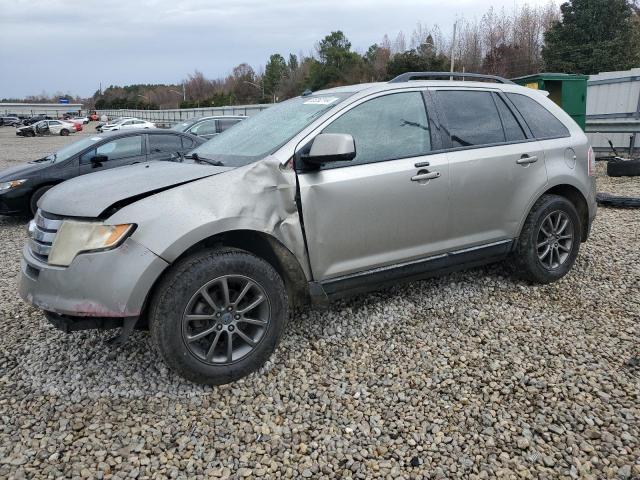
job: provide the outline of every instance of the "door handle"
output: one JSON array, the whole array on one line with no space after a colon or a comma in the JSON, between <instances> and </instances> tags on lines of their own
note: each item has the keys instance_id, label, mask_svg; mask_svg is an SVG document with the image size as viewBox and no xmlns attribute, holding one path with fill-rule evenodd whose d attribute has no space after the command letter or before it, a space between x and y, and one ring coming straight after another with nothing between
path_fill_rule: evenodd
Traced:
<instances>
[{"instance_id":1,"label":"door handle","mask_svg":"<svg viewBox=\"0 0 640 480\"><path fill-rule=\"evenodd\" d=\"M526 165L534 163L538 161L538 157L536 156L531 156L524 154L521 158L516 161L516 163L522 165Z\"/></svg>"},{"instance_id":2,"label":"door handle","mask_svg":"<svg viewBox=\"0 0 640 480\"><path fill-rule=\"evenodd\" d=\"M412 181L423 181L433 179L440 177L440 172L427 172L423 173L419 173L411 178Z\"/></svg>"}]
</instances>

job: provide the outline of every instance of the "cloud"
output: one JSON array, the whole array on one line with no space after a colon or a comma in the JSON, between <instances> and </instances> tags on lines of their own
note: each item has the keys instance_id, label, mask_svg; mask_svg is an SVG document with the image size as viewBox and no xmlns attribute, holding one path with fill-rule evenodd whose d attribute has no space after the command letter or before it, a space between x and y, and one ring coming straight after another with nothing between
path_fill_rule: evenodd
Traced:
<instances>
[{"instance_id":1,"label":"cloud","mask_svg":"<svg viewBox=\"0 0 640 480\"><path fill-rule=\"evenodd\" d=\"M439 24L446 33L456 17L477 18L491 6L513 8L513 0L474 1L460 0L445 3L439 0L312 0L306 1L280 0L276 2L263 0L141 0L81 0L2 0L0 7L0 69L11 74L0 76L0 97L19 97L44 91L91 95L99 85L141 83L178 82L196 68L211 77L225 76L238 63L247 62L259 69L273 52L284 54L313 51L315 43L333 30L343 30L357 50L364 51L371 44L379 41L386 32L393 38L401 29L408 36L417 23ZM546 0L532 0L530 4L546 4Z\"/></svg>"}]
</instances>

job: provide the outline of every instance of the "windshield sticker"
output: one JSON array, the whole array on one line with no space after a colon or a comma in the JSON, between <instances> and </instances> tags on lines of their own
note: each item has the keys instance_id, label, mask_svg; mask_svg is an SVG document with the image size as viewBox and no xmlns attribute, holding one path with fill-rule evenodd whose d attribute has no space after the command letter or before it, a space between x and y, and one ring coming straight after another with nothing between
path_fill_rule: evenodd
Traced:
<instances>
[{"instance_id":1,"label":"windshield sticker","mask_svg":"<svg viewBox=\"0 0 640 480\"><path fill-rule=\"evenodd\" d=\"M324 105L329 105L337 101L339 97L318 97L316 98L312 98L307 100L303 102L303 104Z\"/></svg>"}]
</instances>

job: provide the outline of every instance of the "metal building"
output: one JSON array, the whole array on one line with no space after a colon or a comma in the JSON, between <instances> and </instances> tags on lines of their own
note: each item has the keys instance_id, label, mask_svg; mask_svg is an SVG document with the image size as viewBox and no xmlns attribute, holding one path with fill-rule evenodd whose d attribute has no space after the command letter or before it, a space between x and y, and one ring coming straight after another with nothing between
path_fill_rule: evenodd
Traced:
<instances>
[{"instance_id":1,"label":"metal building","mask_svg":"<svg viewBox=\"0 0 640 480\"><path fill-rule=\"evenodd\" d=\"M72 112L77 114L81 112L84 104L76 103L11 103L0 102L0 115L14 114L27 116L31 116L41 114L47 115L53 118L57 118L62 117L63 114Z\"/></svg>"},{"instance_id":2,"label":"metal building","mask_svg":"<svg viewBox=\"0 0 640 480\"><path fill-rule=\"evenodd\" d=\"M640 68L635 68L627 71L605 72L590 76L587 85L587 114L586 131L593 147L597 154L601 155L610 153L610 148L607 140L611 140L616 149L636 155L640 154Z\"/></svg>"}]
</instances>

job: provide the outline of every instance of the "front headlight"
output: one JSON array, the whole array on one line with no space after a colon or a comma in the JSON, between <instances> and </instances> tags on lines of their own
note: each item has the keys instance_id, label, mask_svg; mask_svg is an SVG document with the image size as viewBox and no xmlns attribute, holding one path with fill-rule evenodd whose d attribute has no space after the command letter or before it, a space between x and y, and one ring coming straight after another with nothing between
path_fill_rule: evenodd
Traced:
<instances>
[{"instance_id":1,"label":"front headlight","mask_svg":"<svg viewBox=\"0 0 640 480\"><path fill-rule=\"evenodd\" d=\"M116 248L133 230L135 224L105 225L100 223L65 220L60 227L57 233L48 258L49 264L68 267L78 253Z\"/></svg>"},{"instance_id":2,"label":"front headlight","mask_svg":"<svg viewBox=\"0 0 640 480\"><path fill-rule=\"evenodd\" d=\"M26 179L21 179L19 180L14 180L6 182L1 182L0 185L0 191L4 191L9 190L13 188L15 188L23 184L28 180Z\"/></svg>"}]
</instances>

